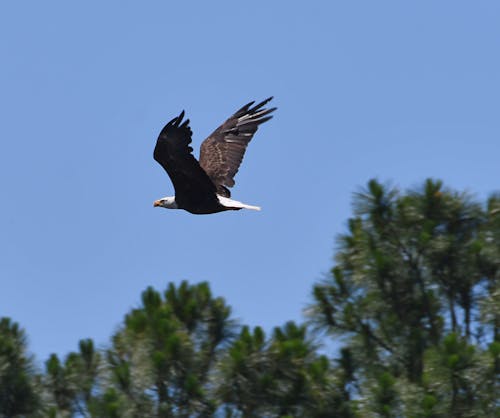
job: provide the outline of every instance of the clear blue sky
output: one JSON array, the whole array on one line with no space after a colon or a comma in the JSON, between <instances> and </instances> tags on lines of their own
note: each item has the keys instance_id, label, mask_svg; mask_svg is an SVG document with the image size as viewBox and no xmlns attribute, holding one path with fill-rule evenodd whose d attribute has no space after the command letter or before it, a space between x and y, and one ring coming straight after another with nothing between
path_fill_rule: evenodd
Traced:
<instances>
[{"instance_id":1,"label":"clear blue sky","mask_svg":"<svg viewBox=\"0 0 500 418\"><path fill-rule=\"evenodd\" d=\"M52 352L63 354L76 348L78 339L91 337L104 345L129 309L139 304L141 291L150 285L163 290L169 281L209 281L215 295L224 296L242 322L269 328L291 319L300 320L314 281L322 277L331 266L336 235L344 230L349 215L352 193L374 176L404 188L417 185L429 176L443 179L450 187L470 190L482 199L500 187L500 3L496 1L313 1L309 2L271 1L105 1L47 1L4 1L0 6L0 99L1 141L0 164L0 316L10 316L27 330L30 348L41 362ZM151 156L157 135L164 124L184 108L192 122L196 156L201 140L242 104L272 95L278 108L274 118L260 129L249 148L232 194L236 199L263 206L263 212L245 211L202 216L152 207L153 200L173 193L170 180Z\"/></svg>"}]
</instances>

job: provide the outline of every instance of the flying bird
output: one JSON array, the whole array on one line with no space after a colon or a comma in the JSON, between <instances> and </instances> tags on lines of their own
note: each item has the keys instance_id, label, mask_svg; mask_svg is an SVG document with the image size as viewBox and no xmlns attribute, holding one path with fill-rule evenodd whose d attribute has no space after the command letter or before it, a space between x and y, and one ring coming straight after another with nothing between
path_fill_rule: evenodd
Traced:
<instances>
[{"instance_id":1,"label":"flying bird","mask_svg":"<svg viewBox=\"0 0 500 418\"><path fill-rule=\"evenodd\" d=\"M238 171L248 145L257 130L259 125L271 119L270 113L276 110L276 106L267 110L264 106L273 98L271 97L254 106L255 101L248 103L231 116L208 137L201 143L199 162L192 154L193 149L190 145L192 133L189 123L189 118L183 121L184 111L177 117L171 120L160 132L154 151L154 159L165 169L173 184L175 191L175 196L169 196L155 201L153 206L171 209L183 209L194 214L210 214L223 211L247 209L260 210L260 207L250 205L231 199L231 194L229 188L235 185L234 177Z\"/></svg>"}]
</instances>

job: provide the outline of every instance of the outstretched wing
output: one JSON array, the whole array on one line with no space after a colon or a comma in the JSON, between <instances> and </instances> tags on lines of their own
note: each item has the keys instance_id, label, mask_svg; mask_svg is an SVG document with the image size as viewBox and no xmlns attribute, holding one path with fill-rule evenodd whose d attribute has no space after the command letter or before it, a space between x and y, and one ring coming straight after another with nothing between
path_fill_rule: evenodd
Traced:
<instances>
[{"instance_id":1,"label":"outstretched wing","mask_svg":"<svg viewBox=\"0 0 500 418\"><path fill-rule=\"evenodd\" d=\"M197 161L192 154L193 148L190 146L192 133L188 119L181 124L184 114L183 110L180 115L169 122L162 130L159 135L154 151L154 159L165 169L171 180L175 188L176 200L187 198L190 196L204 196L208 193L216 194L216 187Z\"/></svg>"},{"instance_id":2,"label":"outstretched wing","mask_svg":"<svg viewBox=\"0 0 500 418\"><path fill-rule=\"evenodd\" d=\"M273 116L267 116L277 108L266 109L262 108L273 98L271 97L252 107L255 102L251 102L241 108L220 126L201 144L200 153L200 164L203 169L208 175L217 188L217 192L226 197L230 197L230 191L226 188L234 186L234 178L242 161L248 144L257 130L259 125L269 120Z\"/></svg>"}]
</instances>

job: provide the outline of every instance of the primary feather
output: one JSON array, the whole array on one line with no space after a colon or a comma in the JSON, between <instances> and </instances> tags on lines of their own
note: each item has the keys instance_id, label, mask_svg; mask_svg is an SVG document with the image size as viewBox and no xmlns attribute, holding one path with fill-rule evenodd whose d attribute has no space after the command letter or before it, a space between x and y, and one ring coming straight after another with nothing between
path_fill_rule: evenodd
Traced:
<instances>
[{"instance_id":1,"label":"primary feather","mask_svg":"<svg viewBox=\"0 0 500 418\"><path fill-rule=\"evenodd\" d=\"M233 187L235 183L234 178L241 164L247 147L257 130L259 125L271 119L273 116L267 116L277 108L265 109L261 109L273 98L271 97L252 107L255 102L250 102L237 111L220 126L201 144L200 151L200 164L217 188L217 192L223 196L230 197L230 193L227 187Z\"/></svg>"}]
</instances>

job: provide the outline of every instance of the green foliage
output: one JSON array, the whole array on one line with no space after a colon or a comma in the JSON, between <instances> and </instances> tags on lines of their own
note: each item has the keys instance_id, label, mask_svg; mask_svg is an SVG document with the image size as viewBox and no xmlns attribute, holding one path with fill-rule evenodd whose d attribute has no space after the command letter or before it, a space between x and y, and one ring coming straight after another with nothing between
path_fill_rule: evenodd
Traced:
<instances>
[{"instance_id":1,"label":"green foliage","mask_svg":"<svg viewBox=\"0 0 500 418\"><path fill-rule=\"evenodd\" d=\"M152 288L146 289L142 295L142 306L133 310L126 316L124 327L114 335L112 347L108 351L109 371L112 378L112 386L125 402L132 416L144 416L150 414L161 417L180 416L208 416L215 410L215 402L209 397L212 390L211 379L213 365L217 360L221 347L231 338L233 331L233 324L230 318L230 309L221 298L213 298L207 283L192 286L183 281L177 289L173 284L169 285L163 296Z\"/></svg>"},{"instance_id":2,"label":"green foliage","mask_svg":"<svg viewBox=\"0 0 500 418\"><path fill-rule=\"evenodd\" d=\"M311 322L315 328L341 337L355 361L354 391L361 400L364 413L384 417L395 416L448 417L500 415L499 396L500 366L496 349L500 338L499 280L500 254L500 205L498 196L491 197L484 208L468 195L445 189L441 181L427 180L421 188L402 194L398 190L371 180L366 189L355 195L354 204L355 217L349 220L347 233L339 237L336 264L328 278L313 287L314 302L308 310Z\"/></svg>"},{"instance_id":3,"label":"green foliage","mask_svg":"<svg viewBox=\"0 0 500 418\"><path fill-rule=\"evenodd\" d=\"M61 362L57 355L52 354L45 364L45 374L43 380L48 400L49 410L56 416L72 416L76 413L87 417L94 401L94 391L97 389L99 380L99 368L101 360L101 354L96 351L92 340L88 339L79 341L79 351L68 354L64 362Z\"/></svg>"},{"instance_id":4,"label":"green foliage","mask_svg":"<svg viewBox=\"0 0 500 418\"><path fill-rule=\"evenodd\" d=\"M39 404L39 397L36 390L35 385L32 360L26 353L27 348L24 332L17 323L13 322L8 318L0 318L0 417L11 417L31 414L35 412Z\"/></svg>"}]
</instances>

